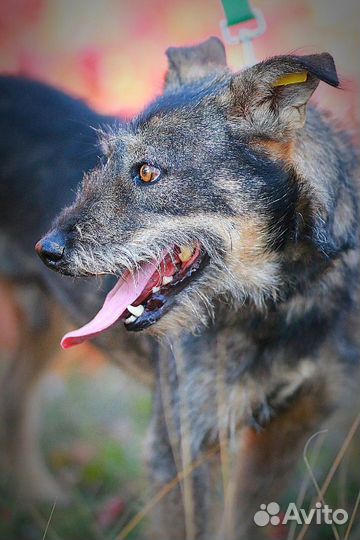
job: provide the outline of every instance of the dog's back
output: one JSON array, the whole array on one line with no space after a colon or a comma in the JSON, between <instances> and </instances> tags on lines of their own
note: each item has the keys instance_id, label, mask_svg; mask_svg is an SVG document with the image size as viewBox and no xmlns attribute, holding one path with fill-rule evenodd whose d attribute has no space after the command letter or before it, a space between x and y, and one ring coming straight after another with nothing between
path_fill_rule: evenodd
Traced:
<instances>
[{"instance_id":1,"label":"dog's back","mask_svg":"<svg viewBox=\"0 0 360 540\"><path fill-rule=\"evenodd\" d=\"M3 244L5 234L8 248L6 257L0 257L0 271L12 274L19 272L34 272L35 258L33 251L34 244L39 235L46 230L52 219L62 207L70 202L84 173L95 166L101 153L98 147L98 137L96 129L106 124L115 123L115 118L98 115L81 101L72 98L64 93L42 83L18 77L2 76L0 82L0 232ZM15 252L21 259L21 265L14 256ZM13 263L10 268L9 259L12 255ZM40 270L37 263L35 273Z\"/></svg>"}]
</instances>

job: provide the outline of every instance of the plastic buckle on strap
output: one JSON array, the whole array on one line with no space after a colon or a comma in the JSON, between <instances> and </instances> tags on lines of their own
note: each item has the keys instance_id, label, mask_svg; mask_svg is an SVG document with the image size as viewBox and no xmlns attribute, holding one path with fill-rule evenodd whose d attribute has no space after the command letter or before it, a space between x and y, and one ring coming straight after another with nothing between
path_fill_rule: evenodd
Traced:
<instances>
[{"instance_id":1,"label":"plastic buckle on strap","mask_svg":"<svg viewBox=\"0 0 360 540\"><path fill-rule=\"evenodd\" d=\"M245 65L250 66L256 63L256 59L253 48L252 40L262 35L266 29L266 22L263 14L261 10L253 7L253 12L255 16L255 20L257 21L257 25L254 29L244 28L240 29L237 35L233 35L230 30L226 20L221 20L220 25L224 40L230 45L244 44L244 51Z\"/></svg>"}]
</instances>

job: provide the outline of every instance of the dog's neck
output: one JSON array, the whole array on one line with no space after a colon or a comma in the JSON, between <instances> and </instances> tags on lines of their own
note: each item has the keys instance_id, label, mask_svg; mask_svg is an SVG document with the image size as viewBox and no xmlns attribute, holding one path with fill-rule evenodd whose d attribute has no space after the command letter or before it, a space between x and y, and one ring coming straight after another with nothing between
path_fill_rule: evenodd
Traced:
<instances>
[{"instance_id":1,"label":"dog's neck","mask_svg":"<svg viewBox=\"0 0 360 540\"><path fill-rule=\"evenodd\" d=\"M343 271L345 267L349 270L349 265L357 260L357 253L349 253L325 266L322 272L314 272L310 280L309 274L304 274L304 279L289 293L288 297L276 302L268 302L262 309L250 301L239 307L229 308L228 303L218 302L215 316L211 331L221 335L227 334L231 340L234 335L242 336L246 342L254 351L254 357L262 357L270 353L279 355L292 361L296 361L309 355L313 355L320 346L328 339L337 341L347 339L345 331L348 319L353 316L354 298L358 280L358 272L355 266L352 271Z\"/></svg>"}]
</instances>

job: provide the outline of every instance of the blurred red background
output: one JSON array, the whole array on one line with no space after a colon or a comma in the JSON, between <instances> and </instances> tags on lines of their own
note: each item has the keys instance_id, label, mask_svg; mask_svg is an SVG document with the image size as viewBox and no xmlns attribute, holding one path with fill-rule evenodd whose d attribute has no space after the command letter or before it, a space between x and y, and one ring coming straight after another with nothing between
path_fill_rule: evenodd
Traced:
<instances>
[{"instance_id":1,"label":"blurred red background","mask_svg":"<svg viewBox=\"0 0 360 540\"><path fill-rule=\"evenodd\" d=\"M170 45L190 44L204 39L211 35L220 35L219 22L224 16L220 0L88 0L1 0L0 5L0 70L28 75L53 84L86 99L96 108L109 113L132 114L144 105L146 101L161 91L162 78L166 67L165 50ZM360 43L358 28L359 20L359 2L355 0L254 0L254 5L263 9L268 25L266 33L255 41L257 58L294 51L304 52L326 50L334 55L346 89L356 90L360 69L357 57ZM353 120L353 108L357 106L355 92L347 92L344 99L331 90L324 98L332 107L336 99L338 115ZM238 69L242 63L242 51L240 46L227 47L230 64Z\"/></svg>"}]
</instances>

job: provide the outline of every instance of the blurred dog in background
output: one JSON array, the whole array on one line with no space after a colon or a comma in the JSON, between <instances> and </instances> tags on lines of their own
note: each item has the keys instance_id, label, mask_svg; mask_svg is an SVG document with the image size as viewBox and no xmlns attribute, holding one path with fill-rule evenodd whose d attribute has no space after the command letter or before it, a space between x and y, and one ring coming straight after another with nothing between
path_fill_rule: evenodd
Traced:
<instances>
[{"instance_id":1,"label":"blurred dog in background","mask_svg":"<svg viewBox=\"0 0 360 540\"><path fill-rule=\"evenodd\" d=\"M18 320L19 337L16 349L0 382L0 409L2 444L1 461L11 476L15 475L18 491L23 498L60 498L60 490L44 466L38 446L34 395L39 379L59 347L59 341L68 317L80 322L86 319L97 307L105 291L109 288L108 279L99 280L96 286L92 283L74 283L43 271L32 247L63 206L70 203L85 172L93 168L101 159L103 154L98 142L98 129L121 124L117 118L97 114L82 102L44 84L17 77L1 76L0 83L0 276L8 291ZM141 380L148 382L151 377L145 356L140 361L140 370L130 354L126 360L122 351L118 354L116 342L110 336L105 340L107 354Z\"/></svg>"}]
</instances>

